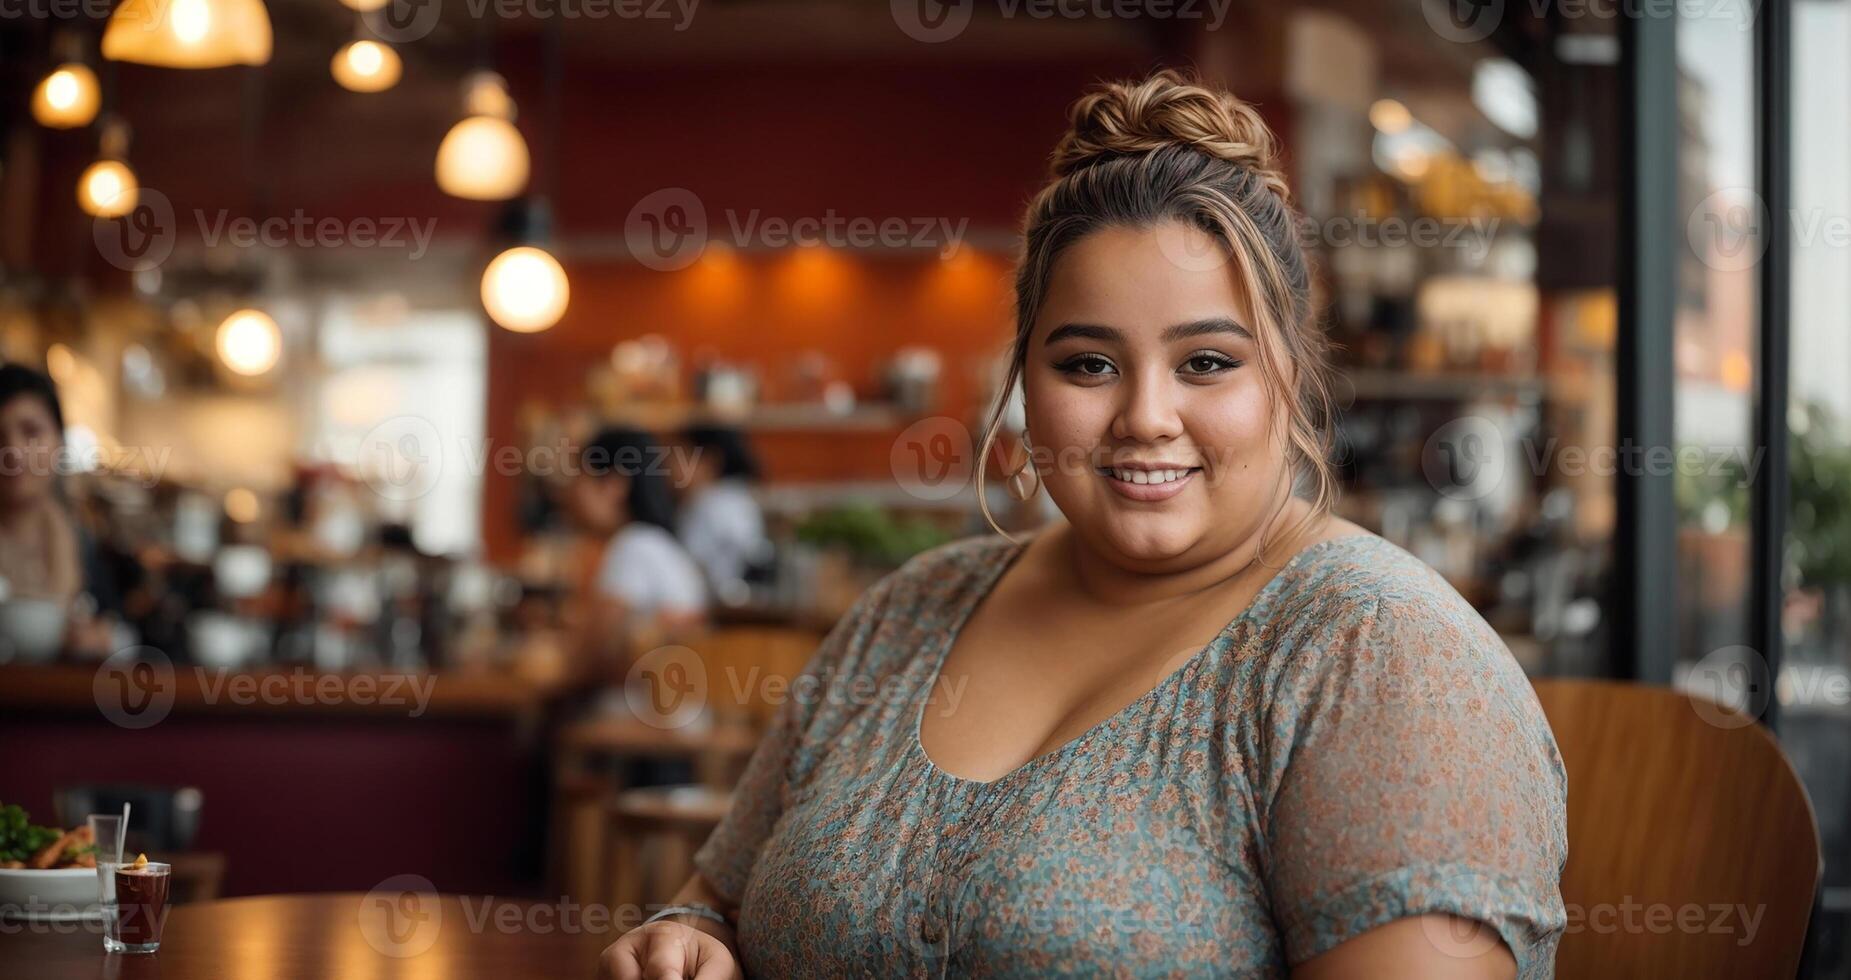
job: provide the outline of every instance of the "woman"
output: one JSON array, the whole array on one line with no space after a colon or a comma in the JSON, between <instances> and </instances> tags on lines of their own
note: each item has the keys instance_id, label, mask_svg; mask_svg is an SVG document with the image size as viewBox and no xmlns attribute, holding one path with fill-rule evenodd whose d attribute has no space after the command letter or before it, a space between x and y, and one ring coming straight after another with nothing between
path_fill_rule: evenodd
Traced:
<instances>
[{"instance_id":1,"label":"woman","mask_svg":"<svg viewBox=\"0 0 1851 980\"><path fill-rule=\"evenodd\" d=\"M63 419L55 386L46 375L20 364L0 364L0 571L6 597L38 597L68 603L82 588L83 572L76 528L57 494L57 469L63 445Z\"/></svg>"},{"instance_id":2,"label":"woman","mask_svg":"<svg viewBox=\"0 0 1851 980\"><path fill-rule=\"evenodd\" d=\"M741 605L749 596L746 576L750 567L766 558L771 546L765 535L763 515L750 487L759 478L759 468L743 433L733 426L694 425L683 432L684 452L675 454L677 483L684 489L678 537L701 568L714 592L727 602Z\"/></svg>"},{"instance_id":3,"label":"woman","mask_svg":"<svg viewBox=\"0 0 1851 980\"><path fill-rule=\"evenodd\" d=\"M581 452L580 471L569 487L570 509L587 532L606 540L591 579L587 621L581 635L590 655L622 673L629 657L655 643L700 626L705 620L709 597L698 568L669 530L675 523L667 453L661 442L642 430L617 427L601 430Z\"/></svg>"},{"instance_id":4,"label":"woman","mask_svg":"<svg viewBox=\"0 0 1851 980\"><path fill-rule=\"evenodd\" d=\"M809 668L824 691L790 701L741 780L731 812L700 851L674 911L621 937L603 957L607 977L1196 975L1395 978L1547 976L1566 918L1557 886L1566 851L1564 771L1544 718L1519 668L1489 626L1438 576L1402 550L1331 515L1324 355L1309 303L1309 276L1269 134L1250 106L1167 73L1084 96L1053 156L1053 180L1030 205L1018 278L1014 372L1021 377L1034 466L1010 478L1017 495L1049 492L1066 519L1023 541L963 540L921 556L871 590L830 635Z\"/></svg>"}]
</instances>

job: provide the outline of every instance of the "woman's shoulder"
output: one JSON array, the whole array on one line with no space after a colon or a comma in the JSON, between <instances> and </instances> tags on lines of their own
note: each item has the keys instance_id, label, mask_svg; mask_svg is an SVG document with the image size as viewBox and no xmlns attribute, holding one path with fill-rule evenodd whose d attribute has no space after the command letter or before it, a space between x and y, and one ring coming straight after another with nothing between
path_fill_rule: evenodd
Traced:
<instances>
[{"instance_id":1,"label":"woman's shoulder","mask_svg":"<svg viewBox=\"0 0 1851 980\"><path fill-rule=\"evenodd\" d=\"M1272 587L1266 589L1256 616L1274 635L1291 635L1306 639L1327 639L1384 621L1419 631L1457 631L1474 640L1503 645L1482 617L1444 577L1405 549L1377 535L1367 532L1328 539L1311 545L1290 560Z\"/></svg>"},{"instance_id":2,"label":"woman's shoulder","mask_svg":"<svg viewBox=\"0 0 1851 980\"><path fill-rule=\"evenodd\" d=\"M634 557L638 559L659 558L665 555L677 556L685 552L679 541L669 530L645 521L631 520L616 531L611 537L607 545L607 554L615 556Z\"/></svg>"},{"instance_id":3,"label":"woman's shoulder","mask_svg":"<svg viewBox=\"0 0 1851 980\"><path fill-rule=\"evenodd\" d=\"M619 579L626 579L640 587L642 582L671 585L680 594L693 601L691 593L700 592L699 601L705 603L704 589L698 568L682 543L672 532L657 525L641 521L631 521L612 535L605 547L602 559L602 573L607 583L614 583ZM635 590L618 588L619 592Z\"/></svg>"},{"instance_id":4,"label":"woman's shoulder","mask_svg":"<svg viewBox=\"0 0 1851 980\"><path fill-rule=\"evenodd\" d=\"M1406 550L1373 534L1332 539L1305 550L1291 562L1254 616L1264 686L1276 696L1299 692L1278 700L1280 704L1303 703L1343 690L1353 697L1365 692L1410 704L1495 693L1495 701L1527 718L1540 716L1525 674L1501 637L1444 577Z\"/></svg>"}]
</instances>

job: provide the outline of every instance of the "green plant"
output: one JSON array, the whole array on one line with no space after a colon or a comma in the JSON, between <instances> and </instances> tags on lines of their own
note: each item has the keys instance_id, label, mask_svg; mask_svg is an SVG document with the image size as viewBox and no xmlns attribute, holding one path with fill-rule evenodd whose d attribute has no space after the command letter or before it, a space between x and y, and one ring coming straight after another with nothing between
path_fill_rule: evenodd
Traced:
<instances>
[{"instance_id":1,"label":"green plant","mask_svg":"<svg viewBox=\"0 0 1851 980\"><path fill-rule=\"evenodd\" d=\"M796 528L797 540L817 547L842 549L862 564L880 567L896 567L915 555L950 540L951 535L929 520L917 517L900 518L887 511L871 505L847 505L819 511Z\"/></svg>"},{"instance_id":2,"label":"green plant","mask_svg":"<svg viewBox=\"0 0 1851 980\"><path fill-rule=\"evenodd\" d=\"M1801 585L1814 586L1851 582L1851 439L1828 408L1816 401L1803 404L1792 428L1787 549L1788 562L1798 573Z\"/></svg>"}]
</instances>

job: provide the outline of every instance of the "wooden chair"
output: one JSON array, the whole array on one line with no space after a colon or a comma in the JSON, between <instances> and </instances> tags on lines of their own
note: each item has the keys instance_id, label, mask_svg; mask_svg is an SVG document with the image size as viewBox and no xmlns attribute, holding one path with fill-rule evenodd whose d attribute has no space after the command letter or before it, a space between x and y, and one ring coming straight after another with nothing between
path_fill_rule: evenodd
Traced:
<instances>
[{"instance_id":1,"label":"wooden chair","mask_svg":"<svg viewBox=\"0 0 1851 980\"><path fill-rule=\"evenodd\" d=\"M689 646L698 653L707 671L708 702L718 723L739 722L761 731L767 727L779 708L782 699L790 696L789 681L798 676L820 646L824 635L809 628L767 625L722 627L689 642Z\"/></svg>"},{"instance_id":2,"label":"wooden chair","mask_svg":"<svg viewBox=\"0 0 1851 980\"><path fill-rule=\"evenodd\" d=\"M1798 969L1822 868L1818 830L1806 791L1776 740L1760 724L1707 701L1670 689L1606 681L1542 680L1534 685L1561 751L1568 776L1568 859L1561 886L1570 921L1555 962L1558 977L1794 977Z\"/></svg>"},{"instance_id":3,"label":"wooden chair","mask_svg":"<svg viewBox=\"0 0 1851 980\"><path fill-rule=\"evenodd\" d=\"M692 856L726 814L731 802L730 792L693 785L687 786L638 788L618 794L606 808L609 823L611 908L620 909L667 903L693 872Z\"/></svg>"},{"instance_id":4,"label":"wooden chair","mask_svg":"<svg viewBox=\"0 0 1851 980\"><path fill-rule=\"evenodd\" d=\"M655 728L635 719L599 718L566 725L556 736L554 751L554 805L550 862L551 880L566 893L591 901L609 891L609 811L614 796L626 790L613 767L604 763L612 759L646 757L690 760L706 785L730 788L758 743L757 733L736 727L699 731Z\"/></svg>"},{"instance_id":5,"label":"wooden chair","mask_svg":"<svg viewBox=\"0 0 1851 980\"><path fill-rule=\"evenodd\" d=\"M691 760L700 784L717 791L727 791L739 778L762 733L790 693L789 683L812 658L824 635L811 628L774 625L725 626L688 639L687 646L699 656L706 675L706 704L713 716L710 729L662 729L628 718L593 718L564 727L555 742L555 814L552 877L572 895L604 895L626 888L626 861L633 870L638 844L621 836L642 823L614 818L623 807L611 797L626 790L597 759L650 757ZM676 844L673 839L654 846L657 851Z\"/></svg>"}]
</instances>

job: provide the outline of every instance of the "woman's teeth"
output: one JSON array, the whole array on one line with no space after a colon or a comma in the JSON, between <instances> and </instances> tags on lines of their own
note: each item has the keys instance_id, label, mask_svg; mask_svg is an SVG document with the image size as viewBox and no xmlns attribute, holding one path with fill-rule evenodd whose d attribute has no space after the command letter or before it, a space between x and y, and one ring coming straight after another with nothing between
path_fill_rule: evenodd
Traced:
<instances>
[{"instance_id":1,"label":"woman's teeth","mask_svg":"<svg viewBox=\"0 0 1851 980\"><path fill-rule=\"evenodd\" d=\"M1193 470L1189 469L1139 470L1114 468L1110 470L1112 477L1123 482L1138 484L1161 484L1177 481L1187 476Z\"/></svg>"}]
</instances>

